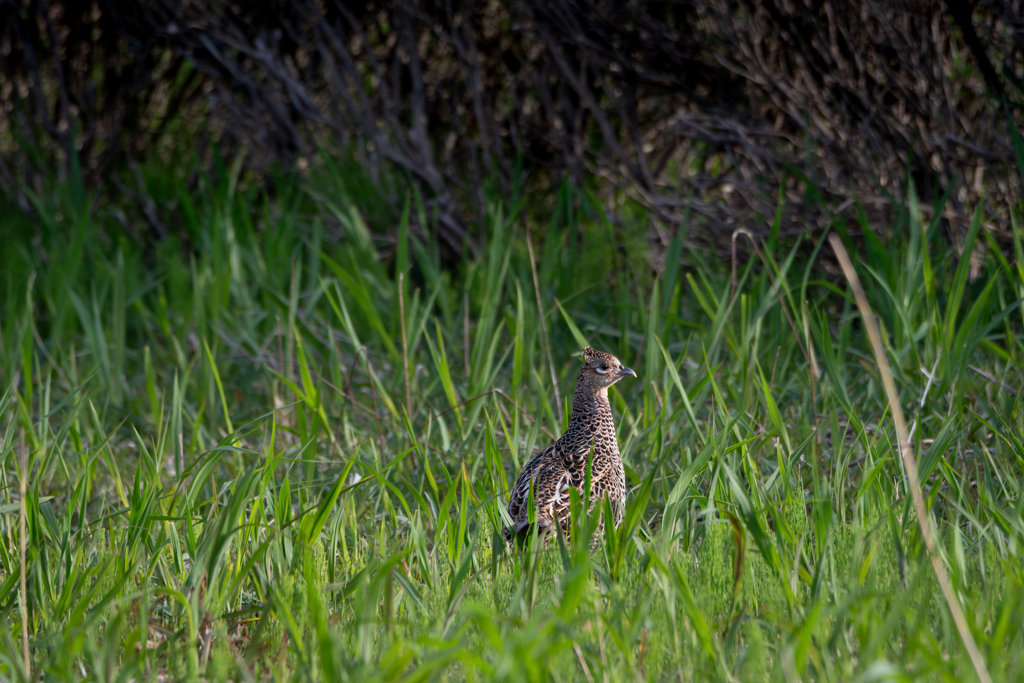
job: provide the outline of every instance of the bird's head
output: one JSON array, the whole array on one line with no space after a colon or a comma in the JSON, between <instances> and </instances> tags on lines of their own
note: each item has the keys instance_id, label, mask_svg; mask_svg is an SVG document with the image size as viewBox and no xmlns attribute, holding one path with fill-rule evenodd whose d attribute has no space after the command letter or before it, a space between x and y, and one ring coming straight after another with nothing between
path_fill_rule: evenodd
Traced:
<instances>
[{"instance_id":1,"label":"bird's head","mask_svg":"<svg viewBox=\"0 0 1024 683\"><path fill-rule=\"evenodd\" d=\"M631 369L625 366L612 354L595 350L587 346L583 351L584 365L580 372L579 383L587 386L596 391L607 388L626 376L637 377L636 373Z\"/></svg>"}]
</instances>

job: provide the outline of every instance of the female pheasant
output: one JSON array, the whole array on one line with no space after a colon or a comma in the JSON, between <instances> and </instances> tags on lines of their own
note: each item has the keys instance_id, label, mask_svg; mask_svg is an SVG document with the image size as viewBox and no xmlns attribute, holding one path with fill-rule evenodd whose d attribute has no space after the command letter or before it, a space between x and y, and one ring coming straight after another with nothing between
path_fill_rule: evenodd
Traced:
<instances>
[{"instance_id":1,"label":"female pheasant","mask_svg":"<svg viewBox=\"0 0 1024 683\"><path fill-rule=\"evenodd\" d=\"M568 428L558 440L535 456L525 465L512 490L508 510L514 526L505 530L507 540L529 529L529 502L531 485L536 506L536 521L541 531L550 532L555 521L568 536L569 529L569 488L575 488L582 497L587 461L593 448L592 475L590 497L595 504L607 493L617 526L621 521L625 506L625 476L616 438L616 433L607 389L626 375L636 377L636 372L622 365L613 355L586 347L583 353L585 363L579 373Z\"/></svg>"}]
</instances>

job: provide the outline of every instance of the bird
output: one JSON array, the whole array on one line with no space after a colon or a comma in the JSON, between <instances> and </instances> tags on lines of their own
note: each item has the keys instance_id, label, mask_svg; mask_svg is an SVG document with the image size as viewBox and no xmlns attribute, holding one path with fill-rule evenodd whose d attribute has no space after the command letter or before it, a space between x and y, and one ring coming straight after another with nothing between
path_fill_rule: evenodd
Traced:
<instances>
[{"instance_id":1,"label":"bird","mask_svg":"<svg viewBox=\"0 0 1024 683\"><path fill-rule=\"evenodd\" d=\"M603 496L607 494L616 527L621 523L625 506L625 476L618 446L612 412L607 389L626 376L638 377L633 370L625 366L612 354L595 350L587 345L583 352L584 363L579 372L568 427L558 439L527 462L512 489L507 511L514 525L505 529L505 537L508 542L530 531L529 506L531 488L536 510L535 521L545 538L554 530L553 525L557 523L568 538L570 523L570 488L576 488L582 500L587 462L593 450L590 498L592 505L600 503Z\"/></svg>"}]
</instances>

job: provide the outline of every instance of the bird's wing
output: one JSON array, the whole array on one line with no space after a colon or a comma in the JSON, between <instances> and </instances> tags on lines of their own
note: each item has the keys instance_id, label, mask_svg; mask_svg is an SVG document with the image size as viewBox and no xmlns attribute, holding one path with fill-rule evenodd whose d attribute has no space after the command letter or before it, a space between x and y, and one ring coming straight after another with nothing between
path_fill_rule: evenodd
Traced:
<instances>
[{"instance_id":1,"label":"bird's wing","mask_svg":"<svg viewBox=\"0 0 1024 683\"><path fill-rule=\"evenodd\" d=\"M625 493L625 482L621 477L615 464L611 460L604 459L594 464L592 475L591 494L591 506L598 505L603 505L603 499L606 495L615 517L615 527L620 523L623 515L623 501Z\"/></svg>"},{"instance_id":2,"label":"bird's wing","mask_svg":"<svg viewBox=\"0 0 1024 683\"><path fill-rule=\"evenodd\" d=\"M619 482L611 462L606 458L596 457L595 453L592 465L590 499L590 509L602 504L602 499L606 493L610 496L612 505L617 514L619 502L617 496L618 492L623 489L623 483ZM568 486L574 487L583 497L587 463L591 457L591 444L585 444L571 451L567 451L561 454L562 463L568 475L562 487L567 515L568 497Z\"/></svg>"},{"instance_id":3,"label":"bird's wing","mask_svg":"<svg viewBox=\"0 0 1024 683\"><path fill-rule=\"evenodd\" d=\"M575 489L582 500L585 495L584 488L587 463L592 451L591 444L584 444L571 449L559 450L551 456L557 461L558 471L551 477L552 485L548 487L550 491L549 498L539 498L549 504L545 510L552 518L562 522L569 516L569 507L571 498L570 489ZM592 473L592 485L599 475L599 471L595 468ZM593 508L593 497L591 505Z\"/></svg>"},{"instance_id":4,"label":"bird's wing","mask_svg":"<svg viewBox=\"0 0 1024 683\"><path fill-rule=\"evenodd\" d=\"M582 499L583 493L583 475L577 471L561 468L556 479L553 480L553 484L550 488L550 495L546 512L550 515L551 519L557 519L560 524L567 519L570 513L569 509L571 498L570 490L575 488Z\"/></svg>"},{"instance_id":5,"label":"bird's wing","mask_svg":"<svg viewBox=\"0 0 1024 683\"><path fill-rule=\"evenodd\" d=\"M557 470L562 469L555 456L555 446L552 445L533 457L523 468L512 490L508 507L508 512L514 523L517 533L528 525L528 504L530 497L530 489L532 484L534 498L537 502L539 517L550 519L547 515L547 499L551 494L551 480L558 477Z\"/></svg>"},{"instance_id":6,"label":"bird's wing","mask_svg":"<svg viewBox=\"0 0 1024 683\"><path fill-rule=\"evenodd\" d=\"M578 489L582 493L588 461L591 457L592 444L588 443L560 453L562 464L566 471L571 472L571 485ZM592 469L592 479L595 481L599 474L599 466L596 461Z\"/></svg>"}]
</instances>

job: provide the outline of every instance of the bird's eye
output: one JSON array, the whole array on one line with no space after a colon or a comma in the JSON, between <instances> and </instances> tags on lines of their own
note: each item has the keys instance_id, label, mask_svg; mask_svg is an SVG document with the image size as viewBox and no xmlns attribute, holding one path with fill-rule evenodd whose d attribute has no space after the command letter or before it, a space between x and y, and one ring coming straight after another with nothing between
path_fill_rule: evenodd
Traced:
<instances>
[{"instance_id":1,"label":"bird's eye","mask_svg":"<svg viewBox=\"0 0 1024 683\"><path fill-rule=\"evenodd\" d=\"M595 370L600 374L605 374L610 371L610 367L606 362L599 367Z\"/></svg>"}]
</instances>

